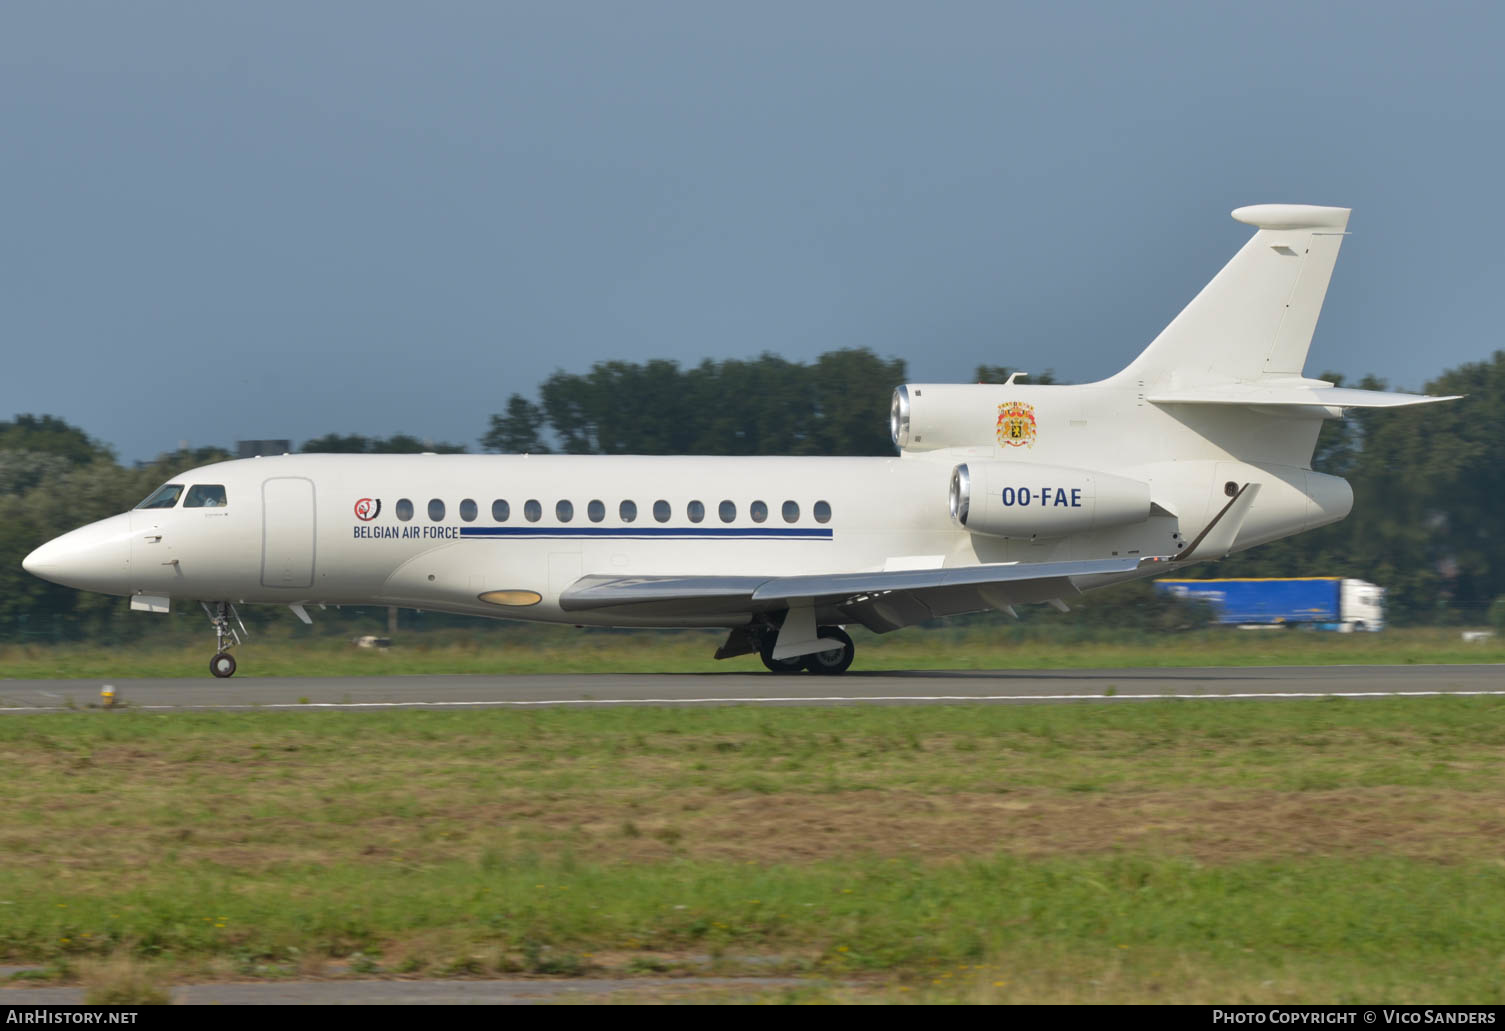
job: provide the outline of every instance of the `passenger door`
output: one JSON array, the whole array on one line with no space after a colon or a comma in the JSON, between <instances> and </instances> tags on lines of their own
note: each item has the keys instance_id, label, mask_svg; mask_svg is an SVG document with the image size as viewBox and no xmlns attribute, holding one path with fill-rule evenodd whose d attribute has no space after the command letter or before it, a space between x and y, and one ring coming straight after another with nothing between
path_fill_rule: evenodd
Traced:
<instances>
[{"instance_id":1,"label":"passenger door","mask_svg":"<svg viewBox=\"0 0 1505 1031\"><path fill-rule=\"evenodd\" d=\"M276 588L307 588L312 586L315 560L315 487L311 480L300 477L283 477L265 480L263 484L263 536L261 582L264 586Z\"/></svg>"}]
</instances>

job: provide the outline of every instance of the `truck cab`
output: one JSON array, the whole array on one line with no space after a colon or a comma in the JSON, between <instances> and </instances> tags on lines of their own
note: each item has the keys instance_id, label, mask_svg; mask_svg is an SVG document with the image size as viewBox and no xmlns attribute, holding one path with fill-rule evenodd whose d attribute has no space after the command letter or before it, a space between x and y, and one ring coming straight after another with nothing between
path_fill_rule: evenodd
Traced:
<instances>
[{"instance_id":1,"label":"truck cab","mask_svg":"<svg viewBox=\"0 0 1505 1031\"><path fill-rule=\"evenodd\" d=\"M1385 629L1384 595L1385 589L1367 581L1344 578L1340 586L1340 623L1337 629L1342 632L1368 631L1375 632Z\"/></svg>"}]
</instances>

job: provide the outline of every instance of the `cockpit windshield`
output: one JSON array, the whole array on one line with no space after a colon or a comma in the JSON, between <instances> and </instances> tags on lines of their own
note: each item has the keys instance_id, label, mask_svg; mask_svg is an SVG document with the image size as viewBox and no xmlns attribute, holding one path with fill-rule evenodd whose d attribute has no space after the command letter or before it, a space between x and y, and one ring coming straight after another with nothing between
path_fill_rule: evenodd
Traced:
<instances>
[{"instance_id":1,"label":"cockpit windshield","mask_svg":"<svg viewBox=\"0 0 1505 1031\"><path fill-rule=\"evenodd\" d=\"M226 493L223 485L195 485L189 488L184 503L184 508L217 508L226 506Z\"/></svg>"},{"instance_id":2,"label":"cockpit windshield","mask_svg":"<svg viewBox=\"0 0 1505 1031\"><path fill-rule=\"evenodd\" d=\"M179 484L166 484L136 506L137 509L168 509L174 507L183 491L183 486Z\"/></svg>"}]
</instances>

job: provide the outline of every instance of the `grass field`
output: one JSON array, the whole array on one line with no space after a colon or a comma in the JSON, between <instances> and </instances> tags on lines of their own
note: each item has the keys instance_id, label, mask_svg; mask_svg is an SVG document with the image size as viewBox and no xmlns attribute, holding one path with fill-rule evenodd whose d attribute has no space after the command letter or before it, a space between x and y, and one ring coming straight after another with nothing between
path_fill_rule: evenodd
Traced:
<instances>
[{"instance_id":1,"label":"grass field","mask_svg":"<svg viewBox=\"0 0 1505 1031\"><path fill-rule=\"evenodd\" d=\"M858 653L852 671L906 669L1009 669L1505 662L1505 636L1465 644L1456 628L1401 628L1378 633L1343 634L1300 631L1246 632L1224 629L1181 633L1034 631L1030 628L952 626L879 636L854 628ZM545 626L476 631L406 634L386 651L358 649L342 638L274 634L255 637L237 650L241 677L400 674L515 674L536 673L764 671L757 657L745 656L719 662L711 657L724 634L698 631L625 633ZM0 646L0 678L115 677L204 677L213 642L205 632L189 638L189 643L149 643L107 648L66 645Z\"/></svg>"},{"instance_id":2,"label":"grass field","mask_svg":"<svg viewBox=\"0 0 1505 1031\"><path fill-rule=\"evenodd\" d=\"M915 1002L1505 1002L1505 700L1440 699L1088 706L348 713L154 714L94 711L0 719L0 963L38 965L48 980L154 986L174 979L685 972L796 973L808 987L716 998Z\"/></svg>"}]
</instances>

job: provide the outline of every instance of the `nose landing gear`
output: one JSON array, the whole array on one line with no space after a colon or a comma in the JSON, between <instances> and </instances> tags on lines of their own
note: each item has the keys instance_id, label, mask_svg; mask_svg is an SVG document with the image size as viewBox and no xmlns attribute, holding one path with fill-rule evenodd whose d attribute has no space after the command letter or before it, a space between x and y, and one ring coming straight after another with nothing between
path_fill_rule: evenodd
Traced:
<instances>
[{"instance_id":1,"label":"nose landing gear","mask_svg":"<svg viewBox=\"0 0 1505 1031\"><path fill-rule=\"evenodd\" d=\"M224 601L215 603L212 609L208 603L201 603L209 618L216 635L216 652L209 664L210 672L217 678L227 678L233 675L237 667L235 659L229 652L229 648L241 642L241 634L246 633L244 626L232 605ZM239 626L241 633L236 632L230 621L232 617Z\"/></svg>"}]
</instances>

